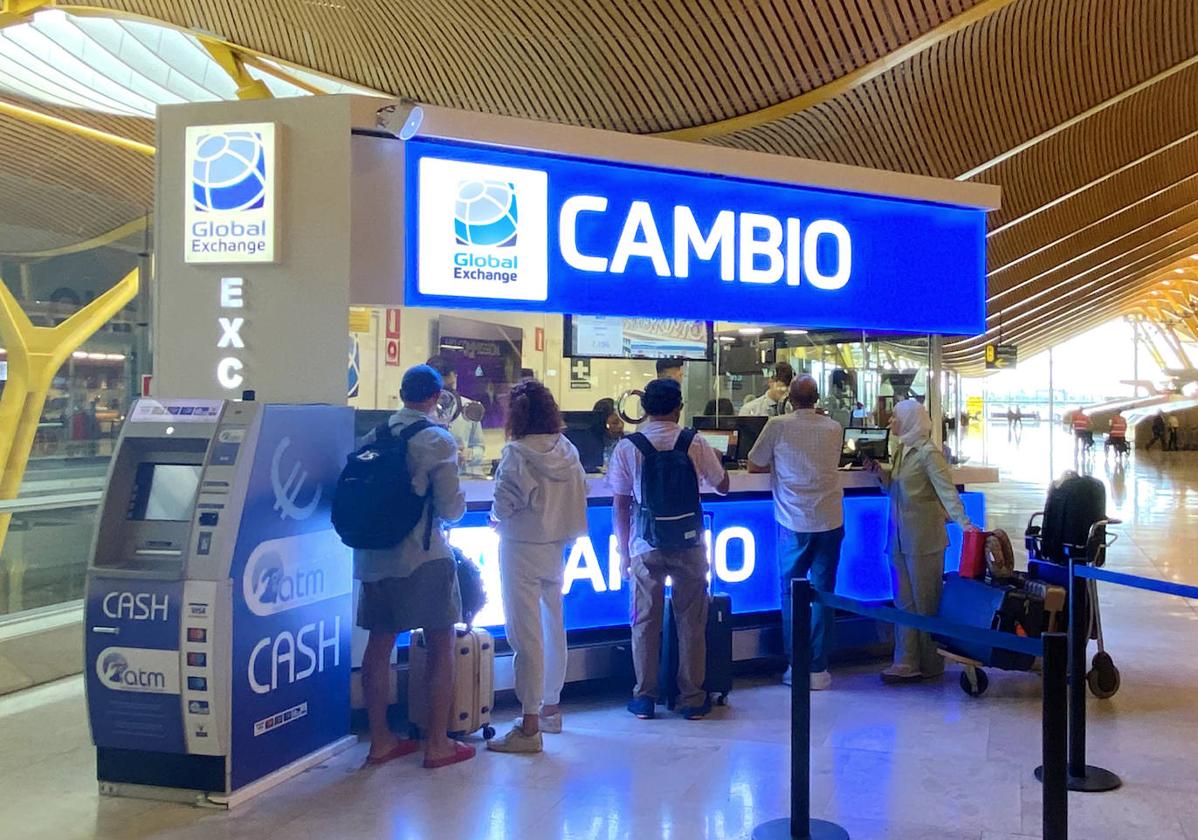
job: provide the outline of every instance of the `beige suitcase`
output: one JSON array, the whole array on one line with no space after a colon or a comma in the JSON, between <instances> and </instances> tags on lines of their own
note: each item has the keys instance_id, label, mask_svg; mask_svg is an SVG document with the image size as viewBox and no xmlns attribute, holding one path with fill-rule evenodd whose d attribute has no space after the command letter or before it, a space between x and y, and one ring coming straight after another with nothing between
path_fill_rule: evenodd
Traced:
<instances>
[{"instance_id":1,"label":"beige suitcase","mask_svg":"<svg viewBox=\"0 0 1198 840\"><path fill-rule=\"evenodd\" d=\"M496 734L491 722L491 713L494 701L494 642L489 632L480 628L467 629L463 624L455 628L454 662L455 668L453 703L449 733L451 737L460 738L481 730L485 739L489 740ZM409 656L409 720L413 727L423 731L428 729L428 711L425 703L426 693L424 689L427 657L423 631L412 631Z\"/></svg>"}]
</instances>

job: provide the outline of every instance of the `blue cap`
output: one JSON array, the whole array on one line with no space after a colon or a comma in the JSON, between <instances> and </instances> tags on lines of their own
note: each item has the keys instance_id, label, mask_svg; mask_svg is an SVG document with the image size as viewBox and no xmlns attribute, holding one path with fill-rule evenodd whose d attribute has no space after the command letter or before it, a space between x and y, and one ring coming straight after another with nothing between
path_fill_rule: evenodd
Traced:
<instances>
[{"instance_id":1,"label":"blue cap","mask_svg":"<svg viewBox=\"0 0 1198 840\"><path fill-rule=\"evenodd\" d=\"M421 364L408 369L403 376L400 391L400 397L403 402L417 404L422 403L438 395L443 390L443 380L440 374L433 368L425 364Z\"/></svg>"}]
</instances>

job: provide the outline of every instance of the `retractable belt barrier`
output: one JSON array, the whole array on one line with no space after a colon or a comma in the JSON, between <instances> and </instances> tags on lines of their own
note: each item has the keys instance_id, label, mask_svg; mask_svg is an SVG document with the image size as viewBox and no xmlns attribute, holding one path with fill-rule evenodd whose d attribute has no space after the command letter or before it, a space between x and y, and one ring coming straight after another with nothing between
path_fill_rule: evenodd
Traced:
<instances>
[{"instance_id":1,"label":"retractable belt barrier","mask_svg":"<svg viewBox=\"0 0 1198 840\"><path fill-rule=\"evenodd\" d=\"M1043 782L1043 840L1068 840L1067 802L1068 782L1067 730L1068 726L1067 689L1068 643L1065 634L1047 634L1039 640L963 625L874 604L869 604L829 593L815 592L806 579L795 579L791 584L792 668L791 705L791 788L790 817L761 823L752 833L753 840L848 840L849 834L838 824L810 818L810 704L811 606L817 603L889 623L900 624L955 639L1043 657L1042 766L1038 770Z\"/></svg>"},{"instance_id":2,"label":"retractable belt barrier","mask_svg":"<svg viewBox=\"0 0 1198 840\"><path fill-rule=\"evenodd\" d=\"M1068 787L1072 791L1095 793L1118 789L1122 784L1121 778L1111 770L1087 764L1087 717L1086 700L1087 680L1086 651L1090 636L1090 585L1078 585L1079 580L1100 582L1189 599L1198 599L1198 586L1177 583L1091 566L1071 559L1069 563L1070 616L1069 627L1069 736Z\"/></svg>"}]
</instances>

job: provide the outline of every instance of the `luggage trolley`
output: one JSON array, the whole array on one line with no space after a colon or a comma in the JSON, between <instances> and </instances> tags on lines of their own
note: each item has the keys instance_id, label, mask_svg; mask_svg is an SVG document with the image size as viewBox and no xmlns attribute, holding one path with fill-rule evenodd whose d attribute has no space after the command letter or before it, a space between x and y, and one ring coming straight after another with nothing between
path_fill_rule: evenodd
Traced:
<instances>
[{"instance_id":1,"label":"luggage trolley","mask_svg":"<svg viewBox=\"0 0 1198 840\"><path fill-rule=\"evenodd\" d=\"M1107 549L1118 540L1119 535L1108 532L1106 527L1123 523L1115 518L1101 518L1091 524L1084 545L1063 543L1063 562L1055 560L1045 552L1041 521L1045 515L1043 511L1031 515L1025 534L1025 542L1029 559L1029 576L1068 587L1068 562L1070 558L1097 567L1105 565ZM1121 675L1112 658L1106 651L1101 619L1097 582L1093 580L1085 580L1090 617L1088 638L1096 640L1097 649L1086 677L1091 694L1100 699L1108 699L1117 693L1121 685Z\"/></svg>"},{"instance_id":2,"label":"luggage trolley","mask_svg":"<svg viewBox=\"0 0 1198 840\"><path fill-rule=\"evenodd\" d=\"M987 582L947 576L941 616L964 623L1014 632L1034 638L1068 626L1069 559L1099 567L1105 563L1107 549L1117 541L1119 535L1109 533L1108 526L1121 524L1120 520L1105 516L1105 489L1095 479L1070 475L1050 491L1045 510L1034 513L1029 519L1024 539L1029 561L1029 571ZM990 683L983 668L1019 671L1038 670L1038 661L1029 656L942 639L941 655L965 667L959 680L963 691L973 697L982 696ZM1090 608L1089 637L1097 640L1098 649L1086 678L1091 693L1102 700L1112 697L1120 688L1121 677L1110 655L1106 653L1095 581L1086 581ZM1031 608L1042 602L1042 611Z\"/></svg>"}]
</instances>

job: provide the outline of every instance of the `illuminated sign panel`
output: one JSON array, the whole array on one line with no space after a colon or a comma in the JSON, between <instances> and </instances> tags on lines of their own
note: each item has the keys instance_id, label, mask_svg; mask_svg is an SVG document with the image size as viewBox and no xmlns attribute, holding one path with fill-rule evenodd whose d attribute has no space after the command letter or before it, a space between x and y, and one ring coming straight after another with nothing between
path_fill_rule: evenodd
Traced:
<instances>
[{"instance_id":1,"label":"illuminated sign panel","mask_svg":"<svg viewBox=\"0 0 1198 840\"><path fill-rule=\"evenodd\" d=\"M772 500L768 497L706 500L708 553L714 574L712 591L731 596L734 612L740 614L778 610L780 601L780 583L776 554L776 527ZM567 629L576 630L622 626L628 624L628 582L621 578L609 505L587 507L588 535L568 545L564 557L564 612ZM851 495L844 498L845 532L836 590L840 595L868 601L888 601L894 596L888 550L890 499L882 495ZM499 579L498 534L488 524L487 511L471 511L450 530L449 541L480 565L489 600L474 622L502 634L505 615ZM985 497L979 492L963 492L960 497L972 521L985 521ZM961 528L948 525L950 544L945 553L945 570L956 570L961 551Z\"/></svg>"},{"instance_id":2,"label":"illuminated sign panel","mask_svg":"<svg viewBox=\"0 0 1198 840\"><path fill-rule=\"evenodd\" d=\"M506 309L649 318L717 318L921 333L972 334L984 329L985 265L985 217L984 210L523 151L419 137L406 141L406 304L424 306Z\"/></svg>"},{"instance_id":3,"label":"illuminated sign panel","mask_svg":"<svg viewBox=\"0 0 1198 840\"><path fill-rule=\"evenodd\" d=\"M277 219L276 215L278 151L275 123L254 123L248 124L189 126L185 134L185 211L184 262L190 263L227 264L238 263L272 263L276 261Z\"/></svg>"}]
</instances>

